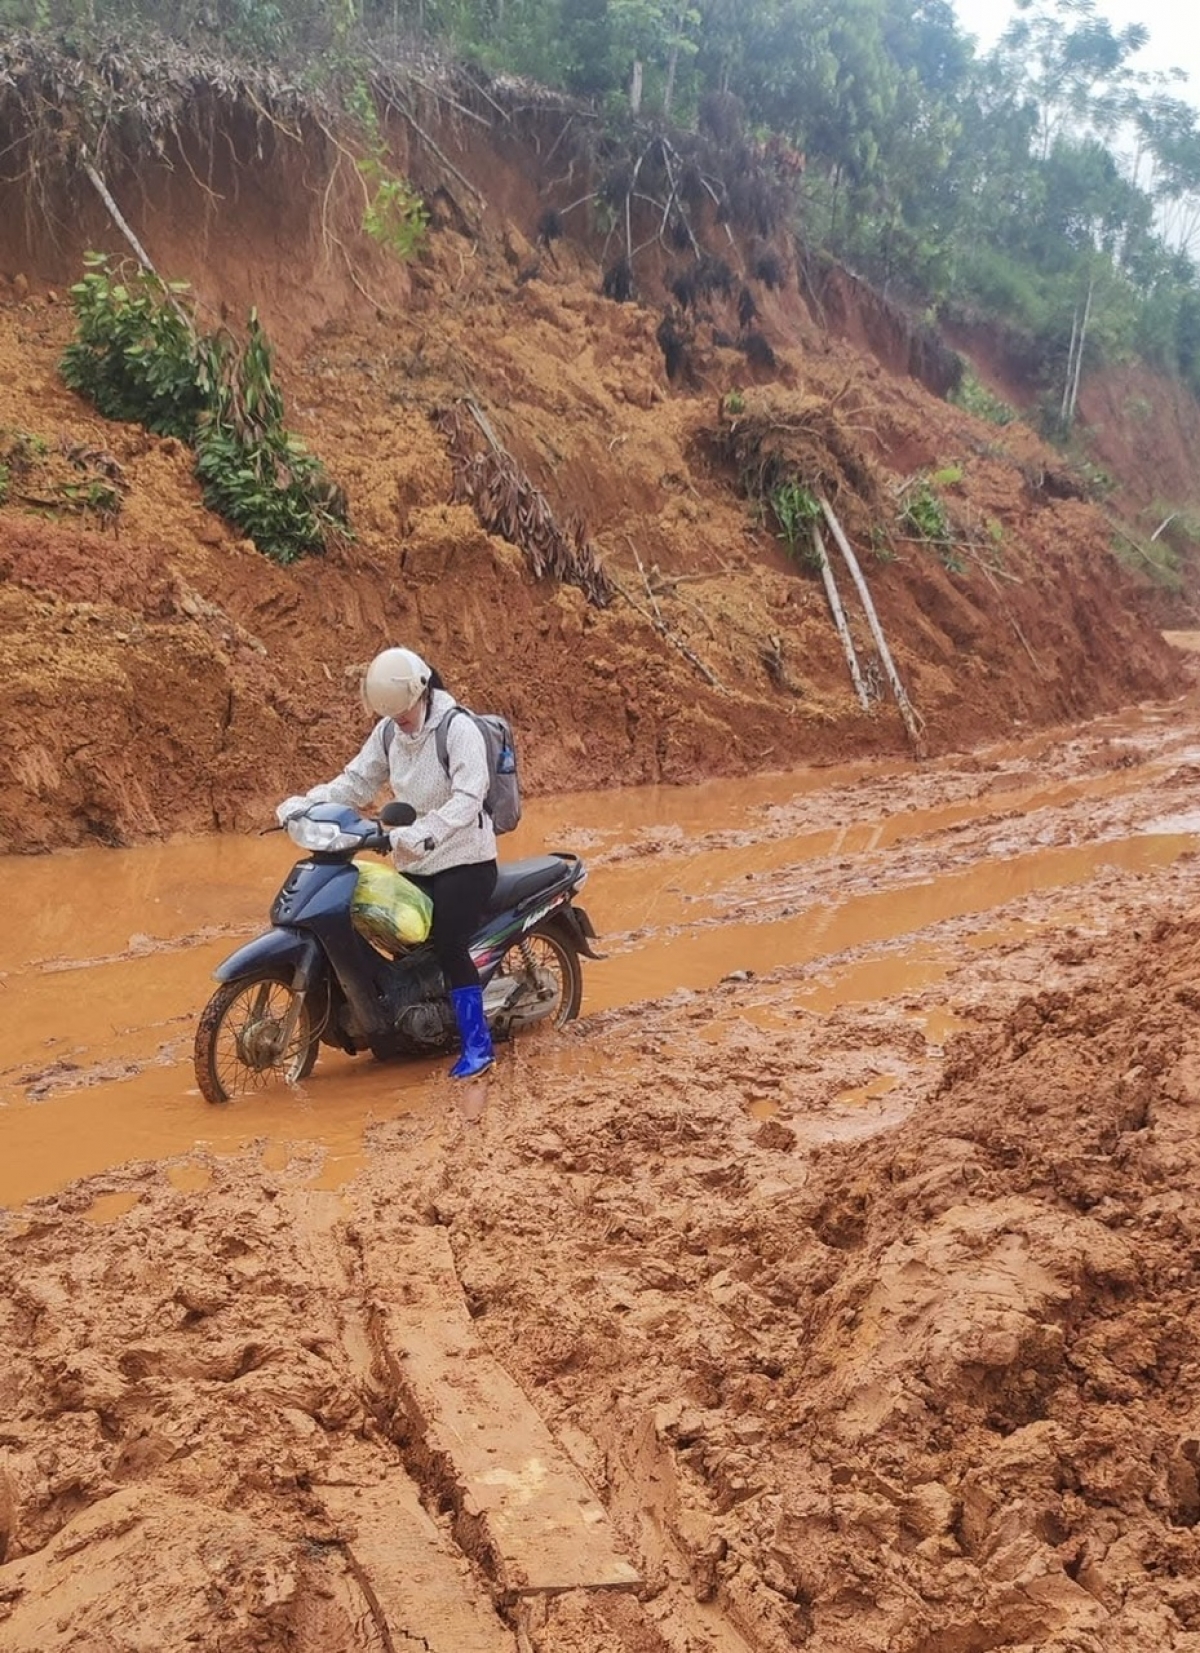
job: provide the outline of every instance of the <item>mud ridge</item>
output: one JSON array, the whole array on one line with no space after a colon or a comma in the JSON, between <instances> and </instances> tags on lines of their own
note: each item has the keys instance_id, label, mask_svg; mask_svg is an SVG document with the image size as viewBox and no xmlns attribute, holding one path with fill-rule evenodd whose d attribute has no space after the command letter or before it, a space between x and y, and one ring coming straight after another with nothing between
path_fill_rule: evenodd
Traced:
<instances>
[{"instance_id":1,"label":"mud ridge","mask_svg":"<svg viewBox=\"0 0 1200 1653\"><path fill-rule=\"evenodd\" d=\"M208 952L119 957L134 904L153 911L159 936L201 934L207 911L276 884L271 844L245 847L232 876L220 841L135 851L107 863L117 911L85 901L65 923L46 862L21 862L9 882L0 1173L28 1175L0 1217L0 1642L8 1653L197 1645L245 1653L573 1653L944 1653L1026 1646L1058 1653L1194 1653L1200 1615L1200 1364L1196 1360L1200 1082L1200 817L1193 800L1200 706L1160 705L947 762L817 778L802 775L654 796L572 803L603 845L637 837L645 853L597 865L587 900L600 929L628 940L585 979L590 1014L564 1034L507 1044L470 1108L438 1064L373 1064L325 1054L306 1084L207 1109L183 1060L32 1104L10 1076L158 1049L161 1026L194 1011L207 980ZM57 974L22 967L74 948L93 968ZM534 799L549 840L562 818Z\"/></svg>"}]
</instances>

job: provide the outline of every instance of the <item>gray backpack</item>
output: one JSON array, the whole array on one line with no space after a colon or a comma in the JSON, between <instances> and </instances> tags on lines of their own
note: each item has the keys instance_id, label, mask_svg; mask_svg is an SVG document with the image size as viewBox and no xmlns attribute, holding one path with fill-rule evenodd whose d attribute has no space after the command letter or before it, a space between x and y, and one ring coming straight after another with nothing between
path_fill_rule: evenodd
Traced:
<instances>
[{"instance_id":1,"label":"gray backpack","mask_svg":"<svg viewBox=\"0 0 1200 1653\"><path fill-rule=\"evenodd\" d=\"M507 718L497 713L477 713L457 704L445 714L437 726L435 740L438 757L448 776L450 769L447 743L449 726L454 716L461 714L468 716L484 736L490 782L483 804L491 817L494 831L498 835L512 831L519 823L522 809L515 743L511 726ZM395 734L395 723L389 718L383 732L384 751L389 751Z\"/></svg>"}]
</instances>

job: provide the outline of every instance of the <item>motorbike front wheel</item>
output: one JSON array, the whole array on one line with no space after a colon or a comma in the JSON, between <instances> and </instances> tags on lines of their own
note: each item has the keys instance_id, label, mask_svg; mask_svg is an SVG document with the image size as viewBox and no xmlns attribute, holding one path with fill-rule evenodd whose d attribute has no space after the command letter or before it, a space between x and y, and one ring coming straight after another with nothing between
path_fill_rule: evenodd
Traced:
<instances>
[{"instance_id":1,"label":"motorbike front wheel","mask_svg":"<svg viewBox=\"0 0 1200 1653\"><path fill-rule=\"evenodd\" d=\"M265 1088L273 1082L297 1083L307 1077L316 1062L319 1045L319 1030L314 1028L307 1002L301 1004L289 1037L286 1027L294 995L290 982L282 976L265 974L224 984L214 994L200 1016L195 1043L195 1073L201 1093L209 1103L221 1103Z\"/></svg>"},{"instance_id":2,"label":"motorbike front wheel","mask_svg":"<svg viewBox=\"0 0 1200 1653\"><path fill-rule=\"evenodd\" d=\"M582 997L582 973L578 953L556 924L537 925L506 950L489 985L489 993L502 984L509 991L507 997L512 1032L534 1023L560 1028L578 1016Z\"/></svg>"}]
</instances>

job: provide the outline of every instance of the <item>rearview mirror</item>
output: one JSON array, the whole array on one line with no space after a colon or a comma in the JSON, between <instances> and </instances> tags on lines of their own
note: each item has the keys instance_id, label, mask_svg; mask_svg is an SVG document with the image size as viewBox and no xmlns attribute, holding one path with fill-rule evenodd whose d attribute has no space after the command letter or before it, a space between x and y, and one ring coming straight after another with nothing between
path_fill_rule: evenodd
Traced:
<instances>
[{"instance_id":1,"label":"rearview mirror","mask_svg":"<svg viewBox=\"0 0 1200 1653\"><path fill-rule=\"evenodd\" d=\"M416 820L416 812L413 806L406 802L396 800L385 805L380 814L380 822L386 828L391 829L410 825Z\"/></svg>"}]
</instances>

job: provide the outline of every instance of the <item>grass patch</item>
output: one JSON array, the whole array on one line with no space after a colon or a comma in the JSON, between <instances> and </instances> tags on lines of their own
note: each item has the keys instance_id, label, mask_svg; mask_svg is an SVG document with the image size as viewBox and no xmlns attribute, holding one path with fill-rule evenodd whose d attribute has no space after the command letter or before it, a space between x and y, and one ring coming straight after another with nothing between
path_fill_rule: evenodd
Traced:
<instances>
[{"instance_id":1,"label":"grass patch","mask_svg":"<svg viewBox=\"0 0 1200 1653\"><path fill-rule=\"evenodd\" d=\"M993 393L966 367L959 383L947 398L952 404L989 423L1003 427L1017 420L1020 416L1017 410Z\"/></svg>"}]
</instances>

